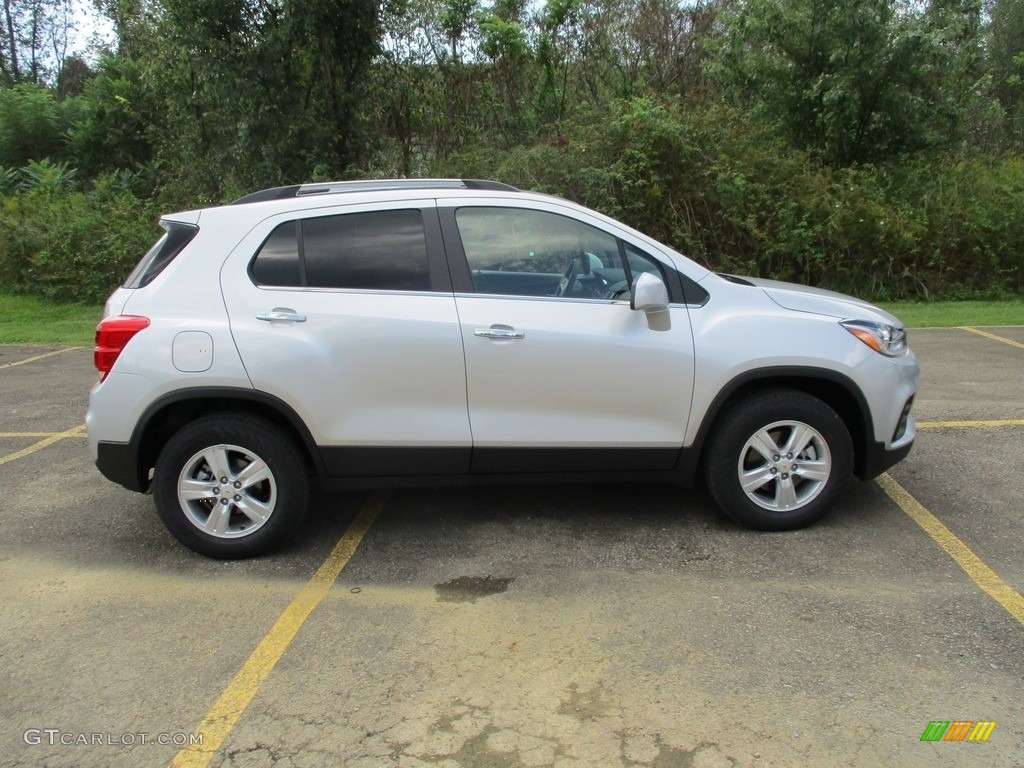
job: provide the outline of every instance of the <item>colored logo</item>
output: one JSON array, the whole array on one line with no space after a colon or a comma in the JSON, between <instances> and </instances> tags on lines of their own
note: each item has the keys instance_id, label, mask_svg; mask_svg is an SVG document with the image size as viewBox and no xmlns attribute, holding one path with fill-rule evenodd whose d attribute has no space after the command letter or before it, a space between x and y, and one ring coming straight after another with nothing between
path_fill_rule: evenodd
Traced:
<instances>
[{"instance_id":1,"label":"colored logo","mask_svg":"<svg viewBox=\"0 0 1024 768\"><path fill-rule=\"evenodd\" d=\"M984 742L988 740L996 725L996 721L930 721L919 741L935 742L939 741L958 742Z\"/></svg>"}]
</instances>

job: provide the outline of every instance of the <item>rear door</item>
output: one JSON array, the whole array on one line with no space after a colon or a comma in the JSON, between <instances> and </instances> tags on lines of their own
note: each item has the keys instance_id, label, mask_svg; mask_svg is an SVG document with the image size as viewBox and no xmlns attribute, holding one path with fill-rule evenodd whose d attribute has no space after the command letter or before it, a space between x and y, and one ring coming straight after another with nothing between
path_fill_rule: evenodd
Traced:
<instances>
[{"instance_id":1,"label":"rear door","mask_svg":"<svg viewBox=\"0 0 1024 768\"><path fill-rule=\"evenodd\" d=\"M465 473L468 469L471 444L461 332L442 247L436 207L432 200L411 200L385 206L348 206L273 217L256 228L229 257L222 271L222 283L233 334L253 387L287 402L305 422L320 446L331 476L399 476Z\"/></svg>"}]
</instances>

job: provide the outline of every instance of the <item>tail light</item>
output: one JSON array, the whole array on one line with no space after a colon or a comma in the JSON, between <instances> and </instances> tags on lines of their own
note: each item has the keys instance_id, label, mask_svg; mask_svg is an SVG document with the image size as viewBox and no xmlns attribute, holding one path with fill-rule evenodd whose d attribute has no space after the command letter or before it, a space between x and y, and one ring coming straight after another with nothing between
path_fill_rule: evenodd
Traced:
<instances>
[{"instance_id":1,"label":"tail light","mask_svg":"<svg viewBox=\"0 0 1024 768\"><path fill-rule=\"evenodd\" d=\"M120 354L131 338L150 325L150 320L144 316L121 315L105 318L99 323L96 330L94 354L94 365L101 375L99 380L103 381L111 370Z\"/></svg>"}]
</instances>

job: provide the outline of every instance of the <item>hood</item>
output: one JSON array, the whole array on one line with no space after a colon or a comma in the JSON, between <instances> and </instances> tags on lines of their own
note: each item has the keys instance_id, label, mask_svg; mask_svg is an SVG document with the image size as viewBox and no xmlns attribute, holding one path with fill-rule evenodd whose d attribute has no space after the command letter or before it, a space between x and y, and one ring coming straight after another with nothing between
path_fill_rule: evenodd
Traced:
<instances>
[{"instance_id":1,"label":"hood","mask_svg":"<svg viewBox=\"0 0 1024 768\"><path fill-rule=\"evenodd\" d=\"M834 317L838 319L856 319L880 321L900 328L904 325L894 316L882 309L866 301L847 295L823 289L767 279L747 277L736 278L726 275L726 279L738 280L760 288L778 305L789 310L812 313Z\"/></svg>"}]
</instances>

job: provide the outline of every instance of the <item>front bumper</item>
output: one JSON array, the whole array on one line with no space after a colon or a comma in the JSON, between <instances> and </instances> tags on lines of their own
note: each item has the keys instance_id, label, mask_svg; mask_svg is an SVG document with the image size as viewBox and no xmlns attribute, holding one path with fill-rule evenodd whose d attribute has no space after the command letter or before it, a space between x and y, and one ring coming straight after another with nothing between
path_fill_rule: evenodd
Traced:
<instances>
[{"instance_id":1,"label":"front bumper","mask_svg":"<svg viewBox=\"0 0 1024 768\"><path fill-rule=\"evenodd\" d=\"M857 473L860 478L865 481L873 479L904 459L910 452L913 446L913 438L902 444L897 448L887 449L884 443L870 442L866 448L862 465Z\"/></svg>"}]
</instances>

